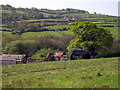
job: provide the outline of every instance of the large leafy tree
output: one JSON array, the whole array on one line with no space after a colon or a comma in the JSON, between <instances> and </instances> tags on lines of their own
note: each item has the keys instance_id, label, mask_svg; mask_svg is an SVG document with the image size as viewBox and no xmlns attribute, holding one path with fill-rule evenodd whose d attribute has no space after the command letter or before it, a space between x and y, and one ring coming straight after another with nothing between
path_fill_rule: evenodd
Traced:
<instances>
[{"instance_id":1,"label":"large leafy tree","mask_svg":"<svg viewBox=\"0 0 120 90\"><path fill-rule=\"evenodd\" d=\"M98 26L94 23L90 22L86 22L86 21L84 22L73 22L69 24L67 28L76 36L73 40L71 40L69 45L68 47L68 51L71 51L77 48L81 48L88 51L91 54L92 58L95 54L96 53L101 50L104 49L109 49L112 45L113 40L112 35L108 29Z\"/></svg>"}]
</instances>

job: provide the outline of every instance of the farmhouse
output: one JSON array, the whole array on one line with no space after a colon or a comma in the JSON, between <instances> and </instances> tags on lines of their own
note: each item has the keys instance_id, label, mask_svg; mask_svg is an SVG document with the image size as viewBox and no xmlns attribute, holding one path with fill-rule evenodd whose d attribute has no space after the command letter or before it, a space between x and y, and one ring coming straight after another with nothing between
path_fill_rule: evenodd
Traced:
<instances>
[{"instance_id":1,"label":"farmhouse","mask_svg":"<svg viewBox=\"0 0 120 90\"><path fill-rule=\"evenodd\" d=\"M20 64L21 62L22 56L24 55L18 55L6 54L2 54L4 55L0 55L0 63L3 65L7 65L16 64Z\"/></svg>"},{"instance_id":2,"label":"farmhouse","mask_svg":"<svg viewBox=\"0 0 120 90\"><path fill-rule=\"evenodd\" d=\"M81 49L75 49L75 50L69 53L68 51L56 51L54 55L56 61L63 60L73 60L86 59L90 59L91 58L90 54Z\"/></svg>"},{"instance_id":3,"label":"farmhouse","mask_svg":"<svg viewBox=\"0 0 120 90\"><path fill-rule=\"evenodd\" d=\"M71 53L70 58L72 60L85 59L90 59L91 58L90 54L81 49L76 49Z\"/></svg>"}]
</instances>

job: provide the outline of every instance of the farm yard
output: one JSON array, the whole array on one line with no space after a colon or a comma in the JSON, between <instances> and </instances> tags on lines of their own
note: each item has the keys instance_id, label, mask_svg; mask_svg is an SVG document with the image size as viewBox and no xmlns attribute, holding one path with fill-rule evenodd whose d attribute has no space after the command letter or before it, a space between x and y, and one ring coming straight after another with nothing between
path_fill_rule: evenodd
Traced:
<instances>
[{"instance_id":1,"label":"farm yard","mask_svg":"<svg viewBox=\"0 0 120 90\"><path fill-rule=\"evenodd\" d=\"M108 58L92 59L76 60L70 61L66 61L48 62L37 63L27 64L11 65L3 66L2 69L3 72L2 77L2 82L3 88L118 88L118 57L114 58Z\"/></svg>"},{"instance_id":2,"label":"farm yard","mask_svg":"<svg viewBox=\"0 0 120 90\"><path fill-rule=\"evenodd\" d=\"M117 16L114 16L102 14L92 14L87 11L83 10L69 8L58 10L42 9L30 8L32 9L24 8L17 8L7 5L2 5L3 9L1 13L3 14L2 23L3 23L0 27L0 33L2 33L2 50L3 54L11 55L18 54L25 56L21 60L21 64L11 65L2 65L2 87L5 88L114 88L118 88L118 60L120 56L120 52L118 48L120 47L120 33L118 29L119 28ZM114 42L107 47L99 48L102 50L97 50L94 54L93 59L84 59L78 55L78 60L74 59L64 61L64 60L52 61L48 60L47 62L48 56L52 53L51 57L53 58L55 52L64 52L69 53L68 48L72 41L72 40L76 39L73 45L73 46L77 45L78 46L80 45L79 41L81 37L77 38L77 35L73 35L73 31L68 28L70 24L75 22L80 24L85 23L90 23L82 26L92 25L88 27L94 26L97 27L96 32L101 30L107 31L106 35L111 35L111 38L108 38L105 42L101 39L104 43L102 44L106 46L106 42L110 40ZM85 53L88 53L92 55L90 51L91 47L87 52L87 48L82 46L86 45L90 45L94 43L92 41L83 43L81 47L84 49ZM87 35L96 36L91 39L97 40L101 37L96 37L101 35L106 36L102 32L98 34L92 34ZM30 63L25 62L30 59L37 61ZM79 29L74 28L74 32L81 28L79 25ZM74 56L70 52L70 58L75 56L75 53ZM67 54L60 56L64 59ZM107 37L102 37L104 40ZM82 38L83 42L86 39ZM75 44L77 41L79 45ZM98 41L94 44L97 45ZM88 29L82 29L83 31ZM86 41L89 41L89 37ZM97 46L99 47L103 45L99 45ZM93 28L89 30L94 30ZM99 44L103 43L101 41ZM109 32L110 30L110 34L108 34Z\"/></svg>"}]
</instances>

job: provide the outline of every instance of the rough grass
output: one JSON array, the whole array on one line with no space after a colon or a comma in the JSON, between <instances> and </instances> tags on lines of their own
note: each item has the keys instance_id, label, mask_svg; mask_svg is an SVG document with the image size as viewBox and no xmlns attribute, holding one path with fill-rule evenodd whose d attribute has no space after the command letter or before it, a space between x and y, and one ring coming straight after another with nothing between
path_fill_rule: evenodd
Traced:
<instances>
[{"instance_id":1,"label":"rough grass","mask_svg":"<svg viewBox=\"0 0 120 90\"><path fill-rule=\"evenodd\" d=\"M49 62L35 63L29 64L11 65L3 66L2 69L3 72L2 77L2 84L3 88L118 88L118 58L102 58L98 59L94 59L82 60L64 61Z\"/></svg>"}]
</instances>

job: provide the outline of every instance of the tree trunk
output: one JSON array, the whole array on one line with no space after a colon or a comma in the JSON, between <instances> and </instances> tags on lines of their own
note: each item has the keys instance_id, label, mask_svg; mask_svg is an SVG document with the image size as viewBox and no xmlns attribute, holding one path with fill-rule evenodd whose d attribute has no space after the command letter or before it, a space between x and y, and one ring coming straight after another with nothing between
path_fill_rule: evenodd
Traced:
<instances>
[{"instance_id":1,"label":"tree trunk","mask_svg":"<svg viewBox=\"0 0 120 90\"><path fill-rule=\"evenodd\" d=\"M90 49L91 55L91 59L93 59L95 54L95 47L91 46Z\"/></svg>"},{"instance_id":2,"label":"tree trunk","mask_svg":"<svg viewBox=\"0 0 120 90\"><path fill-rule=\"evenodd\" d=\"M91 59L95 58L93 57L95 56L91 55Z\"/></svg>"}]
</instances>

